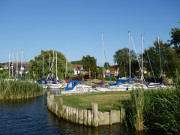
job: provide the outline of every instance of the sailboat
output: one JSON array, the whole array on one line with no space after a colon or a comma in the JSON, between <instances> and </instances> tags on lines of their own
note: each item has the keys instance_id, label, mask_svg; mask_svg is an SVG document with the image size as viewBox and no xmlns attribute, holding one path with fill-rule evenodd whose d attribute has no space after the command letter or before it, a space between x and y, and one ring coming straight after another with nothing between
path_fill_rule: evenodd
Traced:
<instances>
[{"instance_id":1,"label":"sailboat","mask_svg":"<svg viewBox=\"0 0 180 135\"><path fill-rule=\"evenodd\" d=\"M159 89L157 88L164 89L171 88L169 87L168 87L161 82L159 83L155 83L157 82L153 83L151 83L153 82L149 83L148 88L155 89ZM160 61L160 68L161 72L160 70L161 74L161 80L162 78L162 69L161 58L160 45L159 36L157 39L159 47Z\"/></svg>"},{"instance_id":2,"label":"sailboat","mask_svg":"<svg viewBox=\"0 0 180 135\"><path fill-rule=\"evenodd\" d=\"M51 68L49 64L49 68L50 71L48 75L48 79L41 79L37 80L37 83L41 85L43 88L54 89L60 89L64 83L64 82L59 80L57 74L57 52L56 55L56 77L54 80L53 75L54 77L53 73L53 69L54 57L54 49L53 52L53 59ZM44 74L44 56L43 58L43 76ZM52 74L50 78L50 75L51 70L52 68ZM50 54L49 56L49 62L50 64Z\"/></svg>"},{"instance_id":3,"label":"sailboat","mask_svg":"<svg viewBox=\"0 0 180 135\"><path fill-rule=\"evenodd\" d=\"M129 90L136 89L140 88L147 89L147 86L145 84L141 83L136 83L131 81L131 68L130 53L130 40L131 34L130 36L130 31L128 32L129 34L129 78L122 78L118 79L116 83L112 84L109 84L111 85L107 88L97 88L97 90L104 91L124 91ZM141 74L142 72L141 78L143 82L143 71L141 68ZM142 63L142 67L143 69L143 65ZM143 38L142 39L143 41ZM143 44L142 45L143 47Z\"/></svg>"},{"instance_id":4,"label":"sailboat","mask_svg":"<svg viewBox=\"0 0 180 135\"><path fill-rule=\"evenodd\" d=\"M47 88L52 89L59 89L63 86L64 82L60 81L59 80L57 74L57 52L56 55L56 78L54 79L47 80ZM53 51L53 56L52 69L52 78L53 76L53 69L54 55L54 49Z\"/></svg>"}]
</instances>

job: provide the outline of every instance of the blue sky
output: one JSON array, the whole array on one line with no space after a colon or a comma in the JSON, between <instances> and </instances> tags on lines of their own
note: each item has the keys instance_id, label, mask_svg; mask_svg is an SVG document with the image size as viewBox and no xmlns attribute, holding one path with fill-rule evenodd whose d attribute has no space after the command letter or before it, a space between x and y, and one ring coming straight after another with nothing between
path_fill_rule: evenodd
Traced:
<instances>
[{"instance_id":1,"label":"blue sky","mask_svg":"<svg viewBox=\"0 0 180 135\"><path fill-rule=\"evenodd\" d=\"M16 53L22 49L27 61L40 54L41 50L48 50L52 49L61 52L65 55L68 49L68 61L81 60L82 56L89 55L95 57L97 60L97 65L101 66L103 62L102 49L102 31L104 36L104 43L107 60L110 64L114 64L113 56L117 50L128 46L128 31L131 31L137 52L141 52L141 34L144 34L144 40L146 44L145 48L152 46L158 35L163 42L165 42L170 39L169 33L172 27L180 27L179 20L180 22L180 7L179 9L180 1L178 0L0 0L0 62L7 62L9 53ZM132 44L131 45L131 49L133 49Z\"/></svg>"}]
</instances>

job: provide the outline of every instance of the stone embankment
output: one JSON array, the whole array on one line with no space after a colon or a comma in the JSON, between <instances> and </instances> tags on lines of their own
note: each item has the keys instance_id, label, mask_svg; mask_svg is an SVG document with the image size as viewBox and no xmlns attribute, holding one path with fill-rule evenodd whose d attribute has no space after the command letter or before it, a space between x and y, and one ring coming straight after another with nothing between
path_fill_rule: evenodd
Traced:
<instances>
[{"instance_id":1,"label":"stone embankment","mask_svg":"<svg viewBox=\"0 0 180 135\"><path fill-rule=\"evenodd\" d=\"M122 123L125 118L125 111L122 107L120 110L111 110L107 112L102 112L98 111L98 106L96 103L92 103L91 108L92 106L91 110L83 109L79 109L68 106L63 105L63 103L62 96L57 103L56 101L55 103L54 96L54 95L48 92L47 101L47 106L49 110L55 114L60 118L64 118L63 119L74 123L97 127L103 125L111 125L115 123Z\"/></svg>"}]
</instances>

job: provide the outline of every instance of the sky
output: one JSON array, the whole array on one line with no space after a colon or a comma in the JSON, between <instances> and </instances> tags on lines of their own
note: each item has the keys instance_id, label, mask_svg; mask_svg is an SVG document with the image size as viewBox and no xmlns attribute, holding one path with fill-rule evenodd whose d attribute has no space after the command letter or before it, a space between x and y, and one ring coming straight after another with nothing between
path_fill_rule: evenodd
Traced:
<instances>
[{"instance_id":1,"label":"sky","mask_svg":"<svg viewBox=\"0 0 180 135\"><path fill-rule=\"evenodd\" d=\"M112 66L114 63L113 57L118 50L129 46L129 40L128 31L130 31L134 42L134 48L131 40L130 49L135 50L139 53L141 52L141 36L143 33L144 43L144 49L148 49L158 37L164 42L168 42L171 39L170 34L171 28L180 27L180 7L179 9L180 0L0 0L0 63L7 62L9 61L9 53L17 59L16 53L23 51L24 56L22 61L28 61L39 55L42 50L55 50L61 52L66 56L66 51L68 51L68 61L72 61L81 60L83 56L89 55L97 60L97 65L102 66L103 62L102 39L102 31L103 33L104 49L106 56L105 62L109 62Z\"/></svg>"}]
</instances>

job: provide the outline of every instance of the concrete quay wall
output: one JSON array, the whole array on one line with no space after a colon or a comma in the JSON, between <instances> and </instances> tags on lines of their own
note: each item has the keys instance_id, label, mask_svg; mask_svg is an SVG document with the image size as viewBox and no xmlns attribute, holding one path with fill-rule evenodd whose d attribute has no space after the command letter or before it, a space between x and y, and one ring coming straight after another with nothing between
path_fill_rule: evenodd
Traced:
<instances>
[{"instance_id":1,"label":"concrete quay wall","mask_svg":"<svg viewBox=\"0 0 180 135\"><path fill-rule=\"evenodd\" d=\"M48 109L60 118L62 118L65 120L78 124L82 124L84 125L97 127L103 125L111 125L115 123L122 123L125 118L125 111L122 107L120 110L111 110L107 112L102 112L98 111L98 106L96 103L92 103L91 108L90 110L84 109L79 109L68 106L63 105L62 97L58 102L55 102L54 99L54 95L48 92L47 101L47 105Z\"/></svg>"}]
</instances>

